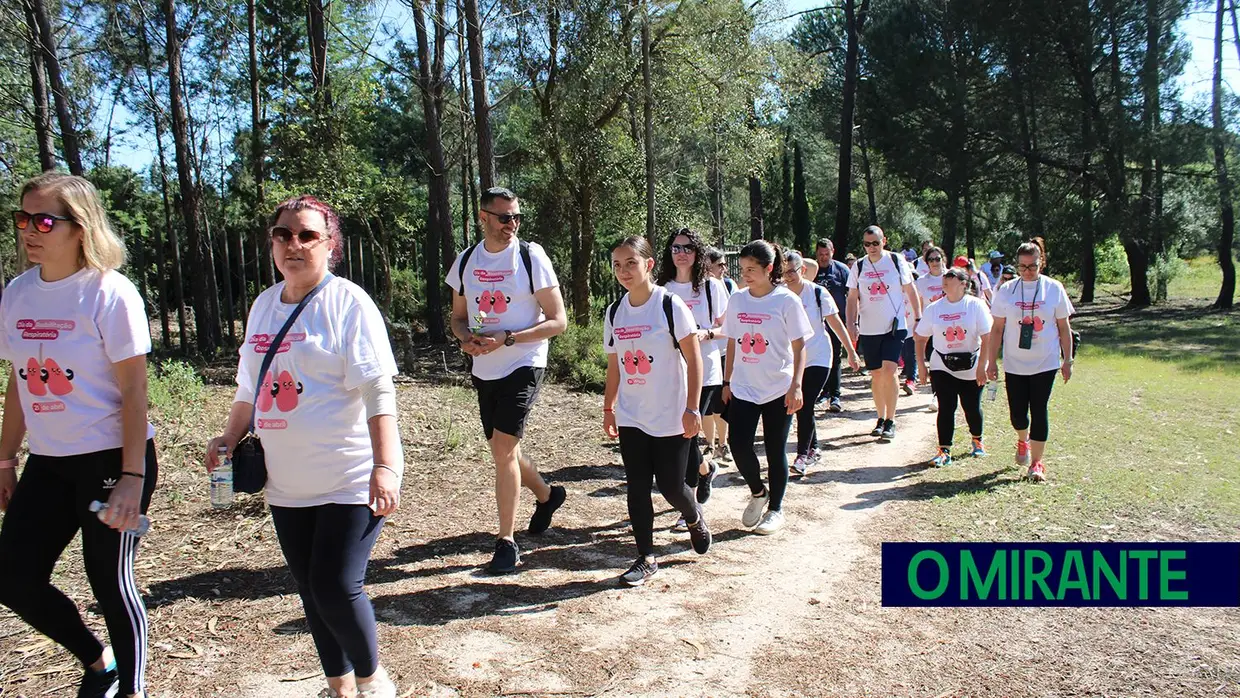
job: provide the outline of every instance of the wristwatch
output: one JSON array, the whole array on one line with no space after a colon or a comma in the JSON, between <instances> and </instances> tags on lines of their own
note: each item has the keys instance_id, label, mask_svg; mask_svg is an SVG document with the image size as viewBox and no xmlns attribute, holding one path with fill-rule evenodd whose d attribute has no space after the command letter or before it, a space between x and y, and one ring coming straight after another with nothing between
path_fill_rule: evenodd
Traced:
<instances>
[{"instance_id":1,"label":"wristwatch","mask_svg":"<svg viewBox=\"0 0 1240 698\"><path fill-rule=\"evenodd\" d=\"M510 330L505 330L505 336L504 345L510 347L514 345L516 341L514 333Z\"/></svg>"}]
</instances>

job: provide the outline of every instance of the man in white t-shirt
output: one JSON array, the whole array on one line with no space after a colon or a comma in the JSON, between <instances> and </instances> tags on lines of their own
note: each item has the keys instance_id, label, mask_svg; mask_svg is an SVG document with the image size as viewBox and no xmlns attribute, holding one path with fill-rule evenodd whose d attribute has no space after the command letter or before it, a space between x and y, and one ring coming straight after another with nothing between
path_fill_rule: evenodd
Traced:
<instances>
[{"instance_id":1,"label":"man in white t-shirt","mask_svg":"<svg viewBox=\"0 0 1240 698\"><path fill-rule=\"evenodd\" d=\"M859 339L867 370L871 371L871 387L879 421L870 434L886 440L894 439L895 434L894 418L898 396L897 371L905 340L912 330L905 318L907 302L914 323L920 319L921 305L910 268L899 255L884 249L886 240L883 230L875 225L867 228L863 235L864 255L857 260L849 275L848 316L847 326Z\"/></svg>"},{"instance_id":2,"label":"man in white t-shirt","mask_svg":"<svg viewBox=\"0 0 1240 698\"><path fill-rule=\"evenodd\" d=\"M522 216L518 197L506 188L494 187L481 193L479 216L484 240L466 249L454 262L445 282L454 290L451 329L463 352L473 357L472 378L478 393L480 416L496 467L496 494L500 527L495 553L487 569L494 573L513 573L521 561L514 534L522 484L533 491L538 501L528 532L539 535L549 527L553 513L563 504L566 494L564 487L548 485L519 447L526 421L538 393L546 366L550 338L563 332L567 323L565 307L550 260L541 246L517 239Z\"/></svg>"}]
</instances>

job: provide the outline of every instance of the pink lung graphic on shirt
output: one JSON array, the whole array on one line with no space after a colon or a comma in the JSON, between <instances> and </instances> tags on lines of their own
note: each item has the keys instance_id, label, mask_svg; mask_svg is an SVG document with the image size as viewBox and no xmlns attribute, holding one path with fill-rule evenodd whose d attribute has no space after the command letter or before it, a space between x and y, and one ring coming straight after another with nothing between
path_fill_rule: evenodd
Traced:
<instances>
[{"instance_id":1,"label":"pink lung graphic on shirt","mask_svg":"<svg viewBox=\"0 0 1240 698\"><path fill-rule=\"evenodd\" d=\"M750 353L753 347L753 336L749 333L745 333L742 337L737 340L742 352L746 354Z\"/></svg>"},{"instance_id":2,"label":"pink lung graphic on shirt","mask_svg":"<svg viewBox=\"0 0 1240 698\"><path fill-rule=\"evenodd\" d=\"M871 296L884 295L888 294L888 285L880 281L876 281L871 283L868 290Z\"/></svg>"},{"instance_id":3,"label":"pink lung graphic on shirt","mask_svg":"<svg viewBox=\"0 0 1240 698\"><path fill-rule=\"evenodd\" d=\"M754 354L763 355L770 343L765 339L761 333L755 333L752 338Z\"/></svg>"},{"instance_id":4,"label":"pink lung graphic on shirt","mask_svg":"<svg viewBox=\"0 0 1240 698\"><path fill-rule=\"evenodd\" d=\"M283 412L289 412L297 408L298 402L298 397L304 390L303 383L295 380L289 371L285 370L280 372L276 385L271 389L278 409Z\"/></svg>"},{"instance_id":5,"label":"pink lung graphic on shirt","mask_svg":"<svg viewBox=\"0 0 1240 698\"><path fill-rule=\"evenodd\" d=\"M269 371L263 376L263 381L259 388L258 394L256 399L257 409L261 412L267 412L271 410L274 402L274 394L272 388L271 372Z\"/></svg>"},{"instance_id":6,"label":"pink lung graphic on shirt","mask_svg":"<svg viewBox=\"0 0 1240 698\"><path fill-rule=\"evenodd\" d=\"M637 367L634 353L630 350L624 352L624 356L621 362L627 375L634 375L637 371Z\"/></svg>"},{"instance_id":7,"label":"pink lung graphic on shirt","mask_svg":"<svg viewBox=\"0 0 1240 698\"><path fill-rule=\"evenodd\" d=\"M967 335L967 331L965 328L958 326L951 326L943 333L949 343L963 342Z\"/></svg>"},{"instance_id":8,"label":"pink lung graphic on shirt","mask_svg":"<svg viewBox=\"0 0 1240 698\"><path fill-rule=\"evenodd\" d=\"M32 395L41 397L47 395L47 387L42 375L43 370L39 361L33 357L29 357L26 368L18 370L19 377L27 383L27 388Z\"/></svg>"},{"instance_id":9,"label":"pink lung graphic on shirt","mask_svg":"<svg viewBox=\"0 0 1240 698\"><path fill-rule=\"evenodd\" d=\"M636 371L642 375L646 375L650 373L651 369L651 364L653 361L653 357L647 356L643 350L638 350L635 355Z\"/></svg>"},{"instance_id":10,"label":"pink lung graphic on shirt","mask_svg":"<svg viewBox=\"0 0 1240 698\"><path fill-rule=\"evenodd\" d=\"M73 392L72 382L75 373L70 369L60 367L56 361L50 357L44 360L44 369L49 390L55 395L60 396L66 395Z\"/></svg>"},{"instance_id":11,"label":"pink lung graphic on shirt","mask_svg":"<svg viewBox=\"0 0 1240 698\"><path fill-rule=\"evenodd\" d=\"M476 299L480 311L486 313L493 312L497 314L502 314L506 312L511 298L507 297L502 291L493 289L484 291Z\"/></svg>"},{"instance_id":12,"label":"pink lung graphic on shirt","mask_svg":"<svg viewBox=\"0 0 1240 698\"><path fill-rule=\"evenodd\" d=\"M490 312L493 308L493 301L491 291L485 290L480 296L476 298L480 311L485 313Z\"/></svg>"},{"instance_id":13,"label":"pink lung graphic on shirt","mask_svg":"<svg viewBox=\"0 0 1240 698\"><path fill-rule=\"evenodd\" d=\"M48 392L56 396L64 396L73 392L72 382L74 375L73 369L63 368L51 356L42 360L42 353L40 349L40 360L33 357L28 358L25 369L19 369L18 373L20 378L26 381L28 389L32 395L40 397L46 396Z\"/></svg>"},{"instance_id":14,"label":"pink lung graphic on shirt","mask_svg":"<svg viewBox=\"0 0 1240 698\"><path fill-rule=\"evenodd\" d=\"M1044 327L1044 320L1039 316L1023 316L1021 320L1021 324L1033 324L1034 330L1036 332L1041 332Z\"/></svg>"}]
</instances>

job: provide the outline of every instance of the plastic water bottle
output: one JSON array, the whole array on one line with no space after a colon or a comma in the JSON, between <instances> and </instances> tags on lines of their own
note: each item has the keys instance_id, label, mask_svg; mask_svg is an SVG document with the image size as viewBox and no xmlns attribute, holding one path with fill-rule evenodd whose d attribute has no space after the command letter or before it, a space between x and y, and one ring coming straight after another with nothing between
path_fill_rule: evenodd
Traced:
<instances>
[{"instance_id":1,"label":"plastic water bottle","mask_svg":"<svg viewBox=\"0 0 1240 698\"><path fill-rule=\"evenodd\" d=\"M226 508L232 505L234 498L233 467L231 459L228 455L227 447L220 446L218 450L217 466L209 473L210 481L210 500L213 508Z\"/></svg>"},{"instance_id":2,"label":"plastic water bottle","mask_svg":"<svg viewBox=\"0 0 1240 698\"><path fill-rule=\"evenodd\" d=\"M987 401L992 402L996 401L998 390L998 381L994 380L989 383L986 390L986 397Z\"/></svg>"},{"instance_id":3,"label":"plastic water bottle","mask_svg":"<svg viewBox=\"0 0 1240 698\"><path fill-rule=\"evenodd\" d=\"M144 515L140 515L136 526L126 531L140 537L150 530L151 523L150 519ZM96 500L91 502L88 508L92 512L96 512L98 517L102 522L104 513L108 507L107 503Z\"/></svg>"}]
</instances>

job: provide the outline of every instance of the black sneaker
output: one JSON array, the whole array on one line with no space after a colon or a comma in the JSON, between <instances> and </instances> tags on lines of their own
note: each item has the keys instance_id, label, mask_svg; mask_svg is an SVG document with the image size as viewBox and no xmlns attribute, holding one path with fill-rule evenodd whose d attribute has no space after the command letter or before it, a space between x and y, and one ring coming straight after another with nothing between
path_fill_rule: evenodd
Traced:
<instances>
[{"instance_id":1,"label":"black sneaker","mask_svg":"<svg viewBox=\"0 0 1240 698\"><path fill-rule=\"evenodd\" d=\"M839 413L843 412L841 401L840 397L831 397L829 404L828 411L834 413Z\"/></svg>"},{"instance_id":2,"label":"black sneaker","mask_svg":"<svg viewBox=\"0 0 1240 698\"><path fill-rule=\"evenodd\" d=\"M705 554L709 549L713 540L712 535L707 526L703 515L700 511L697 522L688 526L693 548L697 554Z\"/></svg>"},{"instance_id":3,"label":"black sneaker","mask_svg":"<svg viewBox=\"0 0 1240 698\"><path fill-rule=\"evenodd\" d=\"M874 429L870 433L871 436L876 437L880 437L883 435L884 429L886 425L886 420L879 418Z\"/></svg>"},{"instance_id":4,"label":"black sneaker","mask_svg":"<svg viewBox=\"0 0 1240 698\"><path fill-rule=\"evenodd\" d=\"M536 509L530 521L528 532L532 534L540 534L546 531L550 526L554 512L564 504L566 497L566 489L561 486L552 486L549 498L547 502L537 504Z\"/></svg>"},{"instance_id":5,"label":"black sneaker","mask_svg":"<svg viewBox=\"0 0 1240 698\"><path fill-rule=\"evenodd\" d=\"M624 584L631 587L641 586L656 574L658 570L657 561L647 561L644 556L639 556L629 570L620 577L620 581Z\"/></svg>"},{"instance_id":6,"label":"black sneaker","mask_svg":"<svg viewBox=\"0 0 1240 698\"><path fill-rule=\"evenodd\" d=\"M88 668L85 671L77 694L78 698L113 698L119 694L119 682L118 673L114 663L109 667L101 672Z\"/></svg>"},{"instance_id":7,"label":"black sneaker","mask_svg":"<svg viewBox=\"0 0 1240 698\"><path fill-rule=\"evenodd\" d=\"M701 475L698 487L696 489L696 498L699 504L705 504L710 499L712 492L712 484L718 470L717 466L713 461L709 465L709 472L705 475Z\"/></svg>"},{"instance_id":8,"label":"black sneaker","mask_svg":"<svg viewBox=\"0 0 1240 698\"><path fill-rule=\"evenodd\" d=\"M893 420L885 420L885 424L881 433L881 438L885 440L890 440L894 439L896 432L894 422Z\"/></svg>"},{"instance_id":9,"label":"black sneaker","mask_svg":"<svg viewBox=\"0 0 1240 698\"><path fill-rule=\"evenodd\" d=\"M497 540L493 557L487 568L489 572L496 574L507 574L515 572L520 563L520 555L519 548L515 542L502 538Z\"/></svg>"}]
</instances>

